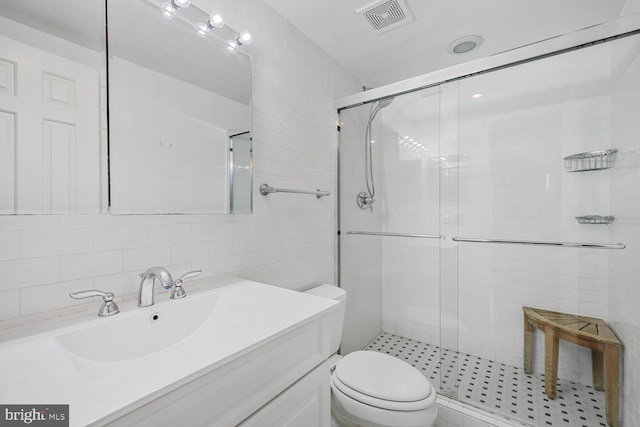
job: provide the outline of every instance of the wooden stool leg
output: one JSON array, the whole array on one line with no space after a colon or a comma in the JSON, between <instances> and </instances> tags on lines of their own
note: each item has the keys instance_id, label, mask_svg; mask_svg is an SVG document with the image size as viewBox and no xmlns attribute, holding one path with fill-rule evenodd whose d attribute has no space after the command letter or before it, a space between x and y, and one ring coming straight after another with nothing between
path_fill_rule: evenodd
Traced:
<instances>
[{"instance_id":1,"label":"wooden stool leg","mask_svg":"<svg viewBox=\"0 0 640 427\"><path fill-rule=\"evenodd\" d=\"M593 379L594 389L600 391L604 391L603 380L603 368L604 370L603 361L603 352L593 349L592 350L592 365Z\"/></svg>"},{"instance_id":2,"label":"wooden stool leg","mask_svg":"<svg viewBox=\"0 0 640 427\"><path fill-rule=\"evenodd\" d=\"M544 333L545 331L545 392L549 398L553 399L556 398L557 392L557 379L558 361L559 339L555 333L555 329L550 326L545 326Z\"/></svg>"},{"instance_id":3,"label":"wooden stool leg","mask_svg":"<svg viewBox=\"0 0 640 427\"><path fill-rule=\"evenodd\" d=\"M531 374L532 370L532 357L533 335L533 326L528 320L527 316L525 314L524 319L524 370L526 374Z\"/></svg>"},{"instance_id":4,"label":"wooden stool leg","mask_svg":"<svg viewBox=\"0 0 640 427\"><path fill-rule=\"evenodd\" d=\"M612 345L605 345L604 355L605 377L606 384L605 389L606 411L607 423L612 427L619 427L619 421L619 347Z\"/></svg>"}]
</instances>

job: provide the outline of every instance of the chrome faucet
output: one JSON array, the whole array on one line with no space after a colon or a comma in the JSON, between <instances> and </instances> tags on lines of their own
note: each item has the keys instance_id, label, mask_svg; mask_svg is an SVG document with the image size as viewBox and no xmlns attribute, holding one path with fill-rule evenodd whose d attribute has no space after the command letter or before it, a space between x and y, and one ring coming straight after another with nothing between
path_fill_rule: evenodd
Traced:
<instances>
[{"instance_id":1,"label":"chrome faucet","mask_svg":"<svg viewBox=\"0 0 640 427\"><path fill-rule=\"evenodd\" d=\"M155 279L157 278L166 290L172 289L170 299L180 299L185 297L186 293L182 285L183 281L187 279L196 277L201 274L202 270L191 271L186 273L175 281L167 270L162 267L156 266L149 269L140 275L142 279L140 284L138 296L138 307L146 307L154 304L154 292L153 294Z\"/></svg>"},{"instance_id":2,"label":"chrome faucet","mask_svg":"<svg viewBox=\"0 0 640 427\"><path fill-rule=\"evenodd\" d=\"M153 294L155 279L157 278L165 289L169 290L174 286L174 282L169 272L163 267L156 266L150 268L140 275L142 279L140 285L138 295L138 307L146 307L154 304L154 292Z\"/></svg>"}]
</instances>

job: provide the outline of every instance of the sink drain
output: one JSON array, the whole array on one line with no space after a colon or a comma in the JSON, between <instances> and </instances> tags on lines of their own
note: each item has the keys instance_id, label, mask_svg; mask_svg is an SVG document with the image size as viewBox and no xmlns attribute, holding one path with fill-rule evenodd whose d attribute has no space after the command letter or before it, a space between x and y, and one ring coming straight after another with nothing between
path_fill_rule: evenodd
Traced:
<instances>
[{"instance_id":1,"label":"sink drain","mask_svg":"<svg viewBox=\"0 0 640 427\"><path fill-rule=\"evenodd\" d=\"M156 312L157 313L153 313L150 317L150 321L153 323L159 322L160 318L160 314Z\"/></svg>"}]
</instances>

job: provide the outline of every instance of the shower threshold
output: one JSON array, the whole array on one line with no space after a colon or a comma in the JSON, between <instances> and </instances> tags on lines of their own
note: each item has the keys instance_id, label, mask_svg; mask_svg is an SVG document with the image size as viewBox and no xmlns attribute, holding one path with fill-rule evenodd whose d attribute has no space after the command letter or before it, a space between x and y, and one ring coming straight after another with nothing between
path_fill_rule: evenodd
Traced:
<instances>
[{"instance_id":1,"label":"shower threshold","mask_svg":"<svg viewBox=\"0 0 640 427\"><path fill-rule=\"evenodd\" d=\"M455 397L448 390L457 390L458 400L507 419L535 426L596 427L606 427L606 421L604 392L598 391L588 386L561 379L558 380L558 395L556 399L549 399L544 393L544 374L526 374L522 368L511 366L413 340L383 332L364 349L385 353L410 363L426 376L440 393L440 385L445 389L440 395L449 398Z\"/></svg>"}]
</instances>

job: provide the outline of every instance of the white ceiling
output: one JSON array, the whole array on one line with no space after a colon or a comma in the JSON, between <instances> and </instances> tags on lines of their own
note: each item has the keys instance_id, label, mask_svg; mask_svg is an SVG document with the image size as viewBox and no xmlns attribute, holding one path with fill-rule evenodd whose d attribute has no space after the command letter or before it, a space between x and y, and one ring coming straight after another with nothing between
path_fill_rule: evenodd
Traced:
<instances>
[{"instance_id":1,"label":"white ceiling","mask_svg":"<svg viewBox=\"0 0 640 427\"><path fill-rule=\"evenodd\" d=\"M630 9L631 0L404 0L415 19L405 25L379 34L355 11L370 4L374 0L263 0L299 29L325 51L362 81L363 85L377 87L478 58L491 55L595 25L614 20ZM467 35L479 35L485 40L479 48L466 54L456 55L447 53L447 46L454 40Z\"/></svg>"}]
</instances>

